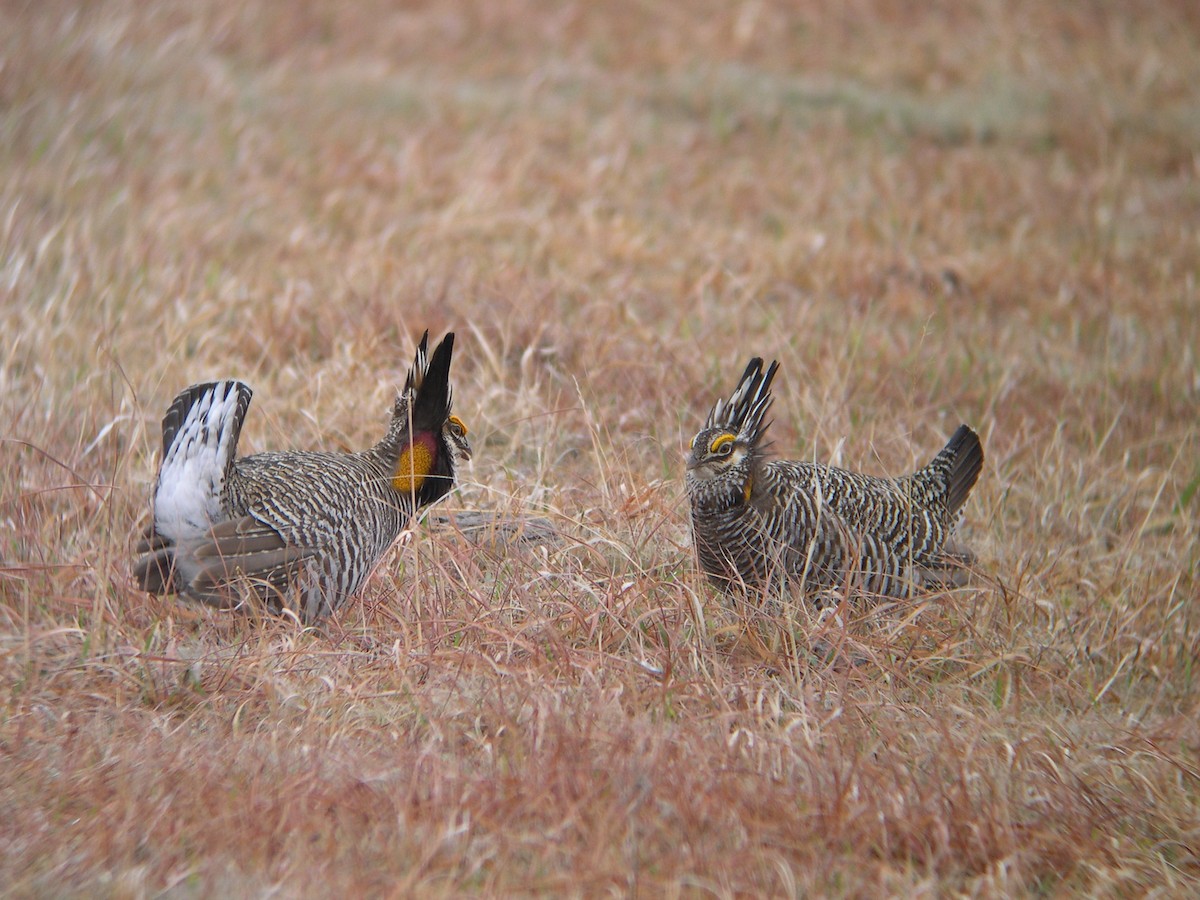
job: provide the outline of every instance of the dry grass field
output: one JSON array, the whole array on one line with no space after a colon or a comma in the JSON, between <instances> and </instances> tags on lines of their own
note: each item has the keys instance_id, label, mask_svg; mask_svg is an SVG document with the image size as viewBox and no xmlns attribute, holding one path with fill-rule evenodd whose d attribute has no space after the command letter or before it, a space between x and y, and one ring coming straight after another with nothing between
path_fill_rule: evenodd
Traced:
<instances>
[{"instance_id":1,"label":"dry grass field","mask_svg":"<svg viewBox=\"0 0 1200 900\"><path fill-rule=\"evenodd\" d=\"M566 2L44 2L0 4L0 893L11 896L912 895L1194 896L1200 888L1200 6L1190 0L1130 2ZM163 411L179 388L215 376L241 376L257 390L241 449L352 449L375 441L423 329L456 331L455 399L476 448L459 490L406 533L356 601L316 628L195 608L132 588L130 547L147 520ZM970 585L818 622L802 606L776 616L719 598L700 577L690 553L682 459L688 439L753 354L781 360L773 427L777 452L893 475L926 461L960 421L978 428L988 457L961 531L980 556ZM467 510L553 524L554 540L469 531L446 517Z\"/></svg>"}]
</instances>

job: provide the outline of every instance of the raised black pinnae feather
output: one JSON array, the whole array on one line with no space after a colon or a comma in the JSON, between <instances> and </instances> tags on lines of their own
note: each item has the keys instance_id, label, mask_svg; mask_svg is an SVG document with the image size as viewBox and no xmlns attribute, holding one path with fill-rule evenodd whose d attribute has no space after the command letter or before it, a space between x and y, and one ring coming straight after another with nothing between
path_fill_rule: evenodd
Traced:
<instances>
[{"instance_id":1,"label":"raised black pinnae feather","mask_svg":"<svg viewBox=\"0 0 1200 900\"><path fill-rule=\"evenodd\" d=\"M763 358L755 357L748 364L737 386L727 401L718 398L709 414L705 424L706 428L723 427L736 434L739 438L756 445L771 423L763 424L763 420L772 403L770 388L780 364L773 360L764 375L762 370Z\"/></svg>"},{"instance_id":2,"label":"raised black pinnae feather","mask_svg":"<svg viewBox=\"0 0 1200 900\"><path fill-rule=\"evenodd\" d=\"M449 413L452 398L449 375L455 335L450 331L435 349L416 387L416 395L412 402L412 425L414 433L428 432L440 433ZM418 348L417 363L414 363L414 370L424 357L428 332Z\"/></svg>"},{"instance_id":3,"label":"raised black pinnae feather","mask_svg":"<svg viewBox=\"0 0 1200 900\"><path fill-rule=\"evenodd\" d=\"M404 389L404 393L411 395L420 387L429 365L428 358L428 341L429 333L427 329L423 334L416 351L414 361L406 377Z\"/></svg>"}]
</instances>

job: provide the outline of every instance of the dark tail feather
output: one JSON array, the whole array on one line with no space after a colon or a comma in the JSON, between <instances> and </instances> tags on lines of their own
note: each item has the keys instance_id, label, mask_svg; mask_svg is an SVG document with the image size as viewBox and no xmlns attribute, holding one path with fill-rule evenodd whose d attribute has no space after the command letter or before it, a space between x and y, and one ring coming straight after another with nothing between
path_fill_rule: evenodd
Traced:
<instances>
[{"instance_id":1,"label":"dark tail feather","mask_svg":"<svg viewBox=\"0 0 1200 900\"><path fill-rule=\"evenodd\" d=\"M448 417L452 398L449 376L455 334L450 331L434 350L412 401L411 412L414 433L425 432L440 433ZM419 362L425 346L424 338L417 354Z\"/></svg>"},{"instance_id":2,"label":"dark tail feather","mask_svg":"<svg viewBox=\"0 0 1200 900\"><path fill-rule=\"evenodd\" d=\"M984 455L979 436L964 423L955 432L930 465L935 468L942 468L945 473L946 499L948 510L952 518L961 509L977 480L982 469Z\"/></svg>"}]
</instances>

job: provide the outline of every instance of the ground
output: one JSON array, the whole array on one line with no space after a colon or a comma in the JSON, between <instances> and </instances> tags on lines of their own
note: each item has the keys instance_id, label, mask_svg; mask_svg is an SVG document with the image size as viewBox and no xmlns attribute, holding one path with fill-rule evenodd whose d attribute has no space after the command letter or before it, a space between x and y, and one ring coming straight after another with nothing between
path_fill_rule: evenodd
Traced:
<instances>
[{"instance_id":1,"label":"ground","mask_svg":"<svg viewBox=\"0 0 1200 900\"><path fill-rule=\"evenodd\" d=\"M1200 460L1200 7L1189 0L1142 2L585 3L49 2L0 6L0 882L11 896L293 895L1193 895L1200 890L1200 607L1197 603ZM131 586L131 547L147 520L163 412L178 389L211 377L240 376L256 389L242 449L352 449L375 441L422 330L456 331L455 410L469 425L476 453L458 491L403 537L357 600L316 628L206 611ZM818 622L801 603L776 614L723 600L703 582L690 552L681 460L688 440L753 354L781 360L772 431L776 453L894 475L927 461L961 421L978 429L988 456L960 533L979 555L971 583L905 604L853 608ZM474 534L445 520L465 510L536 522L536 541Z\"/></svg>"}]
</instances>

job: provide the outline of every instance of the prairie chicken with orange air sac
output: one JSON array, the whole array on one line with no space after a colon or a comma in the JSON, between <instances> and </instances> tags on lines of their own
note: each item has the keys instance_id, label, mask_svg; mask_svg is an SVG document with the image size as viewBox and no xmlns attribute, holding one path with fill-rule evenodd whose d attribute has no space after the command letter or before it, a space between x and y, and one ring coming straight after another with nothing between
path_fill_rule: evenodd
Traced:
<instances>
[{"instance_id":1,"label":"prairie chicken with orange air sac","mask_svg":"<svg viewBox=\"0 0 1200 900\"><path fill-rule=\"evenodd\" d=\"M810 595L823 590L850 588L863 593L900 597L939 581L963 559L948 544L961 509L981 471L984 456L978 436L966 424L959 427L944 448L922 470L897 478L874 477L820 464L766 459L764 419L772 403L770 387L779 365L773 361L764 374L762 358L750 362L729 401L718 400L693 442L687 461L686 478L695 548L701 568L713 582L725 590L794 587Z\"/></svg>"},{"instance_id":2,"label":"prairie chicken with orange air sac","mask_svg":"<svg viewBox=\"0 0 1200 900\"><path fill-rule=\"evenodd\" d=\"M425 332L382 441L362 452L269 452L236 458L237 442L253 392L245 383L230 380L194 385L177 396L163 420L163 452L154 493L153 523L138 550L145 554L134 566L134 577L143 589L155 593L177 593L213 605L231 608L252 594L274 612L289 607L306 623L338 609L356 591L417 510L442 498L454 486L457 462L471 456L466 427L451 411L452 391L448 380L455 334L449 333L429 356Z\"/></svg>"}]
</instances>

